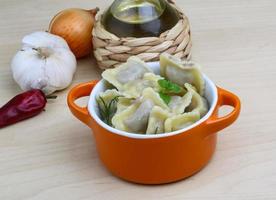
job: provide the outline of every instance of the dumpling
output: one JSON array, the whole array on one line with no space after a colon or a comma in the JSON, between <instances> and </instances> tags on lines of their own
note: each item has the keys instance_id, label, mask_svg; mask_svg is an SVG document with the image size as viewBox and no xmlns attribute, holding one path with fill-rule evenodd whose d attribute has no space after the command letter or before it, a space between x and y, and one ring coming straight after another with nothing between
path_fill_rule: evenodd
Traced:
<instances>
[{"instance_id":1,"label":"dumpling","mask_svg":"<svg viewBox=\"0 0 276 200\"><path fill-rule=\"evenodd\" d=\"M123 85L122 92L126 97L131 98L137 98L141 96L144 89L150 87L157 91L159 90L158 80L163 78L161 76L153 74L154 73L145 73L142 79L138 79L133 81L128 82L127 84Z\"/></svg>"},{"instance_id":2,"label":"dumpling","mask_svg":"<svg viewBox=\"0 0 276 200\"><path fill-rule=\"evenodd\" d=\"M130 98L136 98L140 96L141 96L142 91L147 87L146 82L145 82L141 79L136 79L138 80L131 81L124 85L123 85L122 89L122 93L123 93L125 97Z\"/></svg>"},{"instance_id":3,"label":"dumpling","mask_svg":"<svg viewBox=\"0 0 276 200\"><path fill-rule=\"evenodd\" d=\"M201 117L202 117L207 113L208 109L208 105L207 100L198 94L195 90L193 86L187 83L185 85L186 89L187 87L188 92L192 93L192 97L191 104L186 108L187 112L196 111L198 111L199 112Z\"/></svg>"},{"instance_id":4,"label":"dumpling","mask_svg":"<svg viewBox=\"0 0 276 200\"><path fill-rule=\"evenodd\" d=\"M161 99L158 93L153 90L153 88L147 88L143 90L142 95L142 100L150 99L154 104L155 105L156 105L164 109L169 110L169 108L165 102Z\"/></svg>"},{"instance_id":5,"label":"dumpling","mask_svg":"<svg viewBox=\"0 0 276 200\"><path fill-rule=\"evenodd\" d=\"M101 92L97 98L96 98L99 108L99 112L101 116L102 120L108 124L111 124L111 119L116 112L117 101L120 96L122 96L121 93L114 89L109 89L104 92ZM110 114L107 114L107 110L108 112Z\"/></svg>"},{"instance_id":6,"label":"dumpling","mask_svg":"<svg viewBox=\"0 0 276 200\"><path fill-rule=\"evenodd\" d=\"M151 100L146 100L139 104L139 103L134 104L130 106L126 109L120 113L115 115L112 120L112 125L113 123L114 128L125 131L129 132L138 133L145 133L147 127L148 121L149 116L154 104Z\"/></svg>"},{"instance_id":7,"label":"dumpling","mask_svg":"<svg viewBox=\"0 0 276 200\"><path fill-rule=\"evenodd\" d=\"M180 85L184 85L185 83L189 83L195 86L199 94L202 95L204 94L205 86L205 82L203 77L200 71L198 65L190 61L183 61L178 58L166 53L162 53L160 57L160 68L161 76L165 77L167 79L175 83Z\"/></svg>"},{"instance_id":8,"label":"dumpling","mask_svg":"<svg viewBox=\"0 0 276 200\"><path fill-rule=\"evenodd\" d=\"M165 133L165 131L164 124L166 119L170 116L169 112L165 110L158 106L154 106L150 113L147 130L146 129L146 134L154 134Z\"/></svg>"},{"instance_id":9,"label":"dumpling","mask_svg":"<svg viewBox=\"0 0 276 200\"><path fill-rule=\"evenodd\" d=\"M159 80L164 78L160 76L153 73L145 73L143 79L144 83L145 81L147 86L152 88L156 91L159 91L160 89L160 87L158 83L158 79Z\"/></svg>"},{"instance_id":10,"label":"dumpling","mask_svg":"<svg viewBox=\"0 0 276 200\"><path fill-rule=\"evenodd\" d=\"M134 103L134 99L124 97L120 97L118 98L117 107L117 112L115 113L119 113L125 110Z\"/></svg>"},{"instance_id":11,"label":"dumpling","mask_svg":"<svg viewBox=\"0 0 276 200\"><path fill-rule=\"evenodd\" d=\"M169 110L169 108L168 107L160 97L157 92L156 92L151 88L147 88L143 90L142 95L140 98L136 99L134 103L127 108L121 112L117 112L114 116L112 120L112 125L117 129L129 132L140 133L145 133L147 128L149 116L152 109L155 105L161 107L162 109ZM118 109L121 110L121 108Z\"/></svg>"},{"instance_id":12,"label":"dumpling","mask_svg":"<svg viewBox=\"0 0 276 200\"><path fill-rule=\"evenodd\" d=\"M145 73L148 72L152 72L148 67L145 62L138 58L138 57L133 56L128 59L126 63L123 64L116 68L110 69L105 70L102 74L102 77L107 81L113 85L119 90L124 90L123 86L131 81L137 80L138 79L142 79Z\"/></svg>"},{"instance_id":13,"label":"dumpling","mask_svg":"<svg viewBox=\"0 0 276 200\"><path fill-rule=\"evenodd\" d=\"M144 133L148 123L148 119L151 111L154 105L152 101L151 100L147 100L143 102L142 102L135 112L125 120L125 125L132 130L136 132L140 132Z\"/></svg>"},{"instance_id":14,"label":"dumpling","mask_svg":"<svg viewBox=\"0 0 276 200\"><path fill-rule=\"evenodd\" d=\"M198 111L195 111L187 113L171 116L173 117L168 118L165 122L165 132L170 132L179 130L187 127L191 125L200 119L200 115Z\"/></svg>"},{"instance_id":15,"label":"dumpling","mask_svg":"<svg viewBox=\"0 0 276 200\"><path fill-rule=\"evenodd\" d=\"M188 91L183 97L177 96L172 96L170 101L168 105L171 111L172 112L176 114L180 114L184 113L186 108L190 105L192 100L193 94L192 92Z\"/></svg>"}]
</instances>

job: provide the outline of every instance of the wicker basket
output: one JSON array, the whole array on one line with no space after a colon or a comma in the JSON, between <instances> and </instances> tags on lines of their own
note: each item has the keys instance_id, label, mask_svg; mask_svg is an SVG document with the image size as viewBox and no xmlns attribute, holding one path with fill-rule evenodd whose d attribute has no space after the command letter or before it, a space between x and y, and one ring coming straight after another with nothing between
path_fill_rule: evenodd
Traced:
<instances>
[{"instance_id":1,"label":"wicker basket","mask_svg":"<svg viewBox=\"0 0 276 200\"><path fill-rule=\"evenodd\" d=\"M180 15L180 19L178 23L171 29L164 32L158 37L145 37L141 38L129 37L124 37L120 38L104 29L103 25L101 23L101 15L98 15L96 23L92 33L93 35L93 41L94 55L97 61L98 65L101 69L105 69L115 67L126 61L129 57L135 55L147 62L160 60L159 59L160 54L164 52L174 55L182 59L189 59L191 55L191 46L192 46L189 22L187 17L184 14L173 2L174 1L169 1L170 5L174 7L178 11Z\"/></svg>"}]
</instances>

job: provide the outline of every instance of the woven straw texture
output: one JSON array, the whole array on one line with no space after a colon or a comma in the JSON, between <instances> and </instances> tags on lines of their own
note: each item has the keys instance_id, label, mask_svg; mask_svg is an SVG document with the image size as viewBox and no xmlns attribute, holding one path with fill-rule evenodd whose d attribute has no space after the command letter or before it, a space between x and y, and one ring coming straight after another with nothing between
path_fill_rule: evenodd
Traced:
<instances>
[{"instance_id":1,"label":"woven straw texture","mask_svg":"<svg viewBox=\"0 0 276 200\"><path fill-rule=\"evenodd\" d=\"M176 25L171 29L164 32L158 37L145 37L141 38L129 37L124 37L120 38L104 29L103 25L101 23L101 15L98 15L96 23L92 33L93 35L93 52L98 64L101 69L113 68L125 62L131 56L135 55L145 61L150 62L159 60L160 53L166 52L182 59L190 59L191 55L191 50L192 44L191 40L190 27L188 19L184 14L173 2L174 1L169 1L170 5L174 7L178 11L180 15L180 19Z\"/></svg>"}]
</instances>

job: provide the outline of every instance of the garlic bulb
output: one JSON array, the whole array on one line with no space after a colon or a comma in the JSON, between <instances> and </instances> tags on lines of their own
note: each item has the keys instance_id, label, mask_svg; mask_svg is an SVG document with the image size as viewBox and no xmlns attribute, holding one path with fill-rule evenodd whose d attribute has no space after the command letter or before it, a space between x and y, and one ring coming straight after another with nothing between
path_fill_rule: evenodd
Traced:
<instances>
[{"instance_id":1,"label":"garlic bulb","mask_svg":"<svg viewBox=\"0 0 276 200\"><path fill-rule=\"evenodd\" d=\"M19 85L23 90L37 89L41 89L46 95L55 92L53 91L61 90L69 86L72 81L73 76L76 70L76 59L74 55L71 51L69 47L64 39L58 36L45 32L35 32L24 37L22 41L23 45L21 50L16 53L12 60L11 65L14 79Z\"/></svg>"}]
</instances>

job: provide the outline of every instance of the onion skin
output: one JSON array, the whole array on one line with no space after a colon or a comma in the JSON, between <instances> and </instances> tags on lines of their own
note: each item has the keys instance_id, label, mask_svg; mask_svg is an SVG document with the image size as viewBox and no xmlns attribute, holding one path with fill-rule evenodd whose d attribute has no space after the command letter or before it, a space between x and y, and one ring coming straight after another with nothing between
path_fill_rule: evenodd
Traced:
<instances>
[{"instance_id":1,"label":"onion skin","mask_svg":"<svg viewBox=\"0 0 276 200\"><path fill-rule=\"evenodd\" d=\"M70 8L72 9L67 9L60 12L51 20L49 27L49 32L56 35L63 37L67 42L71 50L77 58L81 58L89 55L92 51L93 46L92 41L92 31L95 21L95 16L99 9L97 8L91 10L87 10L76 8Z\"/></svg>"}]
</instances>

